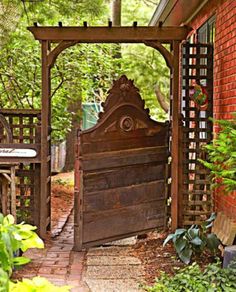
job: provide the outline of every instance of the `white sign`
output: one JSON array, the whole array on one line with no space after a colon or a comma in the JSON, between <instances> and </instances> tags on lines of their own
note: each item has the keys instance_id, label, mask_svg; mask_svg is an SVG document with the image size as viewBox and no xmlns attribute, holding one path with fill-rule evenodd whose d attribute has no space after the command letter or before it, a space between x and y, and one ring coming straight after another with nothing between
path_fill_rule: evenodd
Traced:
<instances>
[{"instance_id":1,"label":"white sign","mask_svg":"<svg viewBox=\"0 0 236 292\"><path fill-rule=\"evenodd\" d=\"M0 157L11 157L28 158L32 158L37 156L37 152L33 149L25 149L7 148L0 148Z\"/></svg>"}]
</instances>

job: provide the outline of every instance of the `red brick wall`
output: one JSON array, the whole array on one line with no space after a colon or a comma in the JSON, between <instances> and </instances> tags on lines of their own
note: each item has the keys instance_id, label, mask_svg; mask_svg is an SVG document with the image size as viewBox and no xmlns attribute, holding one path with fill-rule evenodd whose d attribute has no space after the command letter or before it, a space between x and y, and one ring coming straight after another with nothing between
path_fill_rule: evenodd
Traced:
<instances>
[{"instance_id":1,"label":"red brick wall","mask_svg":"<svg viewBox=\"0 0 236 292\"><path fill-rule=\"evenodd\" d=\"M216 19L216 37L215 41L214 70L214 117L217 119L228 119L232 118L232 113L236 111L236 0L229 0L223 3L217 10Z\"/></svg>"},{"instance_id":2,"label":"red brick wall","mask_svg":"<svg viewBox=\"0 0 236 292\"><path fill-rule=\"evenodd\" d=\"M194 33L208 19L215 14L216 16L216 32L215 37L214 60L214 111L213 116L217 119L232 119L232 113L236 112L236 0L210 0L207 4L189 24L194 29ZM236 220L236 191L230 195L226 196L221 194L215 194L215 203L216 209L225 211L228 215ZM214 131L218 131L216 127Z\"/></svg>"}]
</instances>

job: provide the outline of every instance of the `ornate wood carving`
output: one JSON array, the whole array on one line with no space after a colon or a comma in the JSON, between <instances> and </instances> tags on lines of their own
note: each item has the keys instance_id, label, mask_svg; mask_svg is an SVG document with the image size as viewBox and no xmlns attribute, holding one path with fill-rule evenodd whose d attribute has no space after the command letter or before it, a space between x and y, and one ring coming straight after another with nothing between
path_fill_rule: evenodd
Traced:
<instances>
[{"instance_id":1,"label":"ornate wood carving","mask_svg":"<svg viewBox=\"0 0 236 292\"><path fill-rule=\"evenodd\" d=\"M120 137L120 138L127 134L134 135L135 131L145 131L146 135L152 136L163 128L163 124L155 121L151 119L149 113L149 109L145 109L145 104L141 97L139 93L139 89L135 87L133 81L128 79L124 74L119 80L113 82L113 87L109 91L108 97L104 103L102 103L103 111L99 114L99 118L98 122L96 126L83 132L84 139L90 139L90 141L95 140L99 135L99 139L105 138L109 133L117 133L116 135Z\"/></svg>"}]
</instances>

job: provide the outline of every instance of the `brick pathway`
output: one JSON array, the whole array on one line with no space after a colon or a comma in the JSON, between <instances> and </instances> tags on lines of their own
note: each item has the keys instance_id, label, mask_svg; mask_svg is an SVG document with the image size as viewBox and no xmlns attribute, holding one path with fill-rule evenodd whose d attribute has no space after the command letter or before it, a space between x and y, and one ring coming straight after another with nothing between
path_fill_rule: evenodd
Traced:
<instances>
[{"instance_id":1,"label":"brick pathway","mask_svg":"<svg viewBox=\"0 0 236 292\"><path fill-rule=\"evenodd\" d=\"M82 280L83 266L85 259L85 252L76 252L72 251L73 245L73 213L69 217L67 222L59 236L58 236L53 239L46 245L44 250L33 249L26 252L25 255L32 259L32 262L16 273L16 277L19 278L20 277L31 278L37 275L44 277L51 281L53 283L59 286L66 285L70 285L74 287L71 291L76 292L88 292L89 290L85 283Z\"/></svg>"}]
</instances>

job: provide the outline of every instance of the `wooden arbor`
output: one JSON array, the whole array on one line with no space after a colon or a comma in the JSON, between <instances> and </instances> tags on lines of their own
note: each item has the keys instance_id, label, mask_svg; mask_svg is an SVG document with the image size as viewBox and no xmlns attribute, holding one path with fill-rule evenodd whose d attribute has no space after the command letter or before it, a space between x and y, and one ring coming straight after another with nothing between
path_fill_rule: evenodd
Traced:
<instances>
[{"instance_id":1,"label":"wooden arbor","mask_svg":"<svg viewBox=\"0 0 236 292\"><path fill-rule=\"evenodd\" d=\"M36 40L39 40L41 44L42 62L42 104L41 127L41 165L40 188L40 219L39 226L40 234L43 238L46 233L48 224L47 223L48 213L50 201L50 134L51 112L51 103L50 99L51 93L50 89L51 85L50 75L50 71L60 53L67 48L78 43L143 43L148 46L150 46L159 51L163 56L167 64L171 71L171 98L172 102L171 111L172 145L171 149L172 161L171 172L172 170L172 182L171 189L172 205L171 209L172 223L172 228L175 229L178 225L178 202L180 181L179 174L179 160L180 146L179 119L180 109L179 86L179 52L180 42L186 39L189 29L185 27L138 27L135 25L132 27L112 27L111 23L108 27L88 27L85 22L83 27L40 27L36 26L27 28L33 33ZM172 49L171 53L162 44L170 44ZM58 44L51 50L51 43Z\"/></svg>"}]
</instances>

